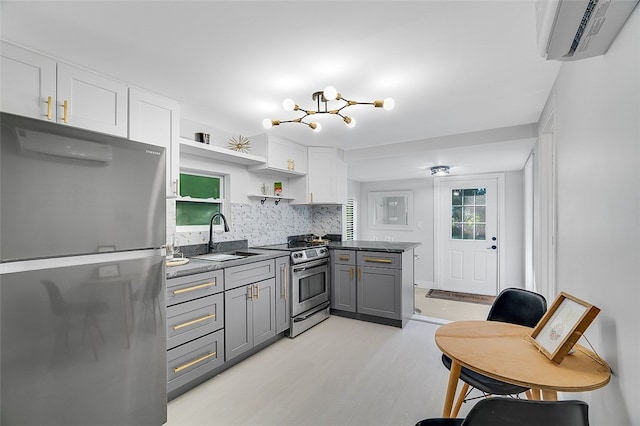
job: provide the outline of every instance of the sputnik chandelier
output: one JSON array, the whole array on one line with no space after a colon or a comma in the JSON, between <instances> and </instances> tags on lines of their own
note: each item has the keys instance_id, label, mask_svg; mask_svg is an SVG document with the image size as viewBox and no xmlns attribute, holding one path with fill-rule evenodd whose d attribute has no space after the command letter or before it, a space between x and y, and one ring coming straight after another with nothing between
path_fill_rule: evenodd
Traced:
<instances>
[{"instance_id":1,"label":"sputnik chandelier","mask_svg":"<svg viewBox=\"0 0 640 426\"><path fill-rule=\"evenodd\" d=\"M317 110L308 110L300 108L292 99L288 98L283 101L283 108L287 111L300 111L304 113L301 117L291 120L264 119L263 124L266 129L285 123L300 123L309 126L313 131L317 132L321 130L321 126L318 122L304 121L307 117L319 114L330 114L340 116L349 128L354 127L356 122L353 117L341 114L345 108L355 105L372 105L377 108L382 108L386 110L392 110L396 102L391 98L387 98L383 100L376 100L373 102L360 102L346 99L332 86L328 86L322 91L317 91L312 94L312 99L317 102ZM329 101L344 101L343 105L336 109L329 109Z\"/></svg>"}]
</instances>

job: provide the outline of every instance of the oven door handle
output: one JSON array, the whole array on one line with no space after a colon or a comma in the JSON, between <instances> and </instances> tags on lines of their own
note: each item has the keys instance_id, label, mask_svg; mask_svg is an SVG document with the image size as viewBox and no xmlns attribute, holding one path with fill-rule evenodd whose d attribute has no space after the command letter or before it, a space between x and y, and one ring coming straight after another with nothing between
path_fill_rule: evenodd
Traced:
<instances>
[{"instance_id":1,"label":"oven door handle","mask_svg":"<svg viewBox=\"0 0 640 426\"><path fill-rule=\"evenodd\" d=\"M303 266L298 267L294 267L293 270L294 273L300 272L315 268L326 265L328 265L329 262L326 260L321 260L323 261L318 261L311 264L308 263Z\"/></svg>"}]
</instances>

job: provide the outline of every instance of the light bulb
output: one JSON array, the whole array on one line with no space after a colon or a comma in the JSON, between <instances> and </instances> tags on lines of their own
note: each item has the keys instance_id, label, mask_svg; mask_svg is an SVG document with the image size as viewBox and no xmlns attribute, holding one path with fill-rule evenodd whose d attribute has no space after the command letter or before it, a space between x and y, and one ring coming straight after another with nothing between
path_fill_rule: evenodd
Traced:
<instances>
[{"instance_id":1,"label":"light bulb","mask_svg":"<svg viewBox=\"0 0 640 426\"><path fill-rule=\"evenodd\" d=\"M284 100L282 104L284 110L287 111L293 111L295 107L295 102L290 98L288 98Z\"/></svg>"},{"instance_id":2,"label":"light bulb","mask_svg":"<svg viewBox=\"0 0 640 426\"><path fill-rule=\"evenodd\" d=\"M395 105L395 102L393 98L385 98L383 102L383 109L388 111L393 109Z\"/></svg>"},{"instance_id":3,"label":"light bulb","mask_svg":"<svg viewBox=\"0 0 640 426\"><path fill-rule=\"evenodd\" d=\"M338 93L335 87L331 86L328 86L324 89L323 94L324 98L329 101L331 100L335 100L338 94Z\"/></svg>"},{"instance_id":4,"label":"light bulb","mask_svg":"<svg viewBox=\"0 0 640 426\"><path fill-rule=\"evenodd\" d=\"M263 126L266 130L267 129L271 128L273 124L272 123L271 119L267 118L266 117L263 121Z\"/></svg>"},{"instance_id":5,"label":"light bulb","mask_svg":"<svg viewBox=\"0 0 640 426\"><path fill-rule=\"evenodd\" d=\"M345 115L344 120L348 128L351 128L355 127L356 122L355 118L347 116L346 117Z\"/></svg>"},{"instance_id":6,"label":"light bulb","mask_svg":"<svg viewBox=\"0 0 640 426\"><path fill-rule=\"evenodd\" d=\"M321 125L319 123L311 122L313 123L309 123L309 127L315 132L319 132L321 129Z\"/></svg>"}]
</instances>

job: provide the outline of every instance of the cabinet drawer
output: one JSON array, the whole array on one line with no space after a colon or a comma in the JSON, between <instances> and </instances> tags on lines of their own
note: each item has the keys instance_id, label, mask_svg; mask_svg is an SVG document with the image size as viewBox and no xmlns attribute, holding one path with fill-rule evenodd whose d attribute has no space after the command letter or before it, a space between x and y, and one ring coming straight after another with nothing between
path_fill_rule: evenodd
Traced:
<instances>
[{"instance_id":1,"label":"cabinet drawer","mask_svg":"<svg viewBox=\"0 0 640 426\"><path fill-rule=\"evenodd\" d=\"M167 308L167 348L173 348L190 341L217 330L223 327L224 312L223 305L223 292L218 294L171 306Z\"/></svg>"},{"instance_id":2,"label":"cabinet drawer","mask_svg":"<svg viewBox=\"0 0 640 426\"><path fill-rule=\"evenodd\" d=\"M168 382L168 393L212 370L224 364L224 334L223 329L219 331L209 334L189 343L177 347L167 352L168 370L167 374Z\"/></svg>"},{"instance_id":3,"label":"cabinet drawer","mask_svg":"<svg viewBox=\"0 0 640 426\"><path fill-rule=\"evenodd\" d=\"M223 290L223 270L214 271L190 275L182 277L174 278L167 280L167 306L218 293Z\"/></svg>"},{"instance_id":4,"label":"cabinet drawer","mask_svg":"<svg viewBox=\"0 0 640 426\"><path fill-rule=\"evenodd\" d=\"M224 270L225 290L236 288L244 285L253 283L274 277L275 277L275 260L268 260L227 268Z\"/></svg>"},{"instance_id":5,"label":"cabinet drawer","mask_svg":"<svg viewBox=\"0 0 640 426\"><path fill-rule=\"evenodd\" d=\"M334 263L339 264L355 265L356 259L356 251L352 250L331 250L331 257Z\"/></svg>"},{"instance_id":6,"label":"cabinet drawer","mask_svg":"<svg viewBox=\"0 0 640 426\"><path fill-rule=\"evenodd\" d=\"M400 269L402 266L402 253L370 252L361 252L363 251L357 253L357 260L358 266L384 267L385 268L395 268Z\"/></svg>"}]
</instances>

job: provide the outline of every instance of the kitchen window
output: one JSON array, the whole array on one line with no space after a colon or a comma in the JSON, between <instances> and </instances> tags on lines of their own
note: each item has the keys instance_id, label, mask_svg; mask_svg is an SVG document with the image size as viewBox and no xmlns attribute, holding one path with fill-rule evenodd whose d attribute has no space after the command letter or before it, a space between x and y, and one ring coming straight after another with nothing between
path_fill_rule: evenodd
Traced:
<instances>
[{"instance_id":1,"label":"kitchen window","mask_svg":"<svg viewBox=\"0 0 640 426\"><path fill-rule=\"evenodd\" d=\"M204 231L209 229L210 218L216 213L224 212L224 176L198 174L180 173L180 179L179 196L176 202L176 223L177 231L181 232L198 231Z\"/></svg>"}]
</instances>

